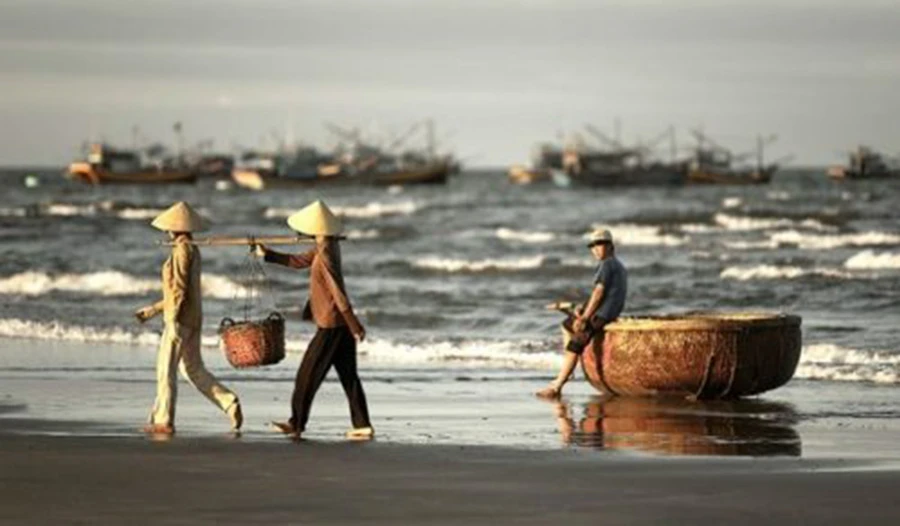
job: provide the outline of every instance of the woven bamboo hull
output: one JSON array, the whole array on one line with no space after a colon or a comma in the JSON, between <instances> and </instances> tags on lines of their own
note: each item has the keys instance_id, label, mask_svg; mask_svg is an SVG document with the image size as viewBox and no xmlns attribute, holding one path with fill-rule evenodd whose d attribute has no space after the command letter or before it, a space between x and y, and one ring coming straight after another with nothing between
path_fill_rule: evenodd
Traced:
<instances>
[{"instance_id":1,"label":"woven bamboo hull","mask_svg":"<svg viewBox=\"0 0 900 526\"><path fill-rule=\"evenodd\" d=\"M800 356L801 344L800 317L775 314L689 314L682 316L624 319L607 325L604 340L591 342L581 358L584 372L592 385L601 392L623 396L676 396L701 399L733 398L758 394L784 385L793 376Z\"/></svg>"}]
</instances>

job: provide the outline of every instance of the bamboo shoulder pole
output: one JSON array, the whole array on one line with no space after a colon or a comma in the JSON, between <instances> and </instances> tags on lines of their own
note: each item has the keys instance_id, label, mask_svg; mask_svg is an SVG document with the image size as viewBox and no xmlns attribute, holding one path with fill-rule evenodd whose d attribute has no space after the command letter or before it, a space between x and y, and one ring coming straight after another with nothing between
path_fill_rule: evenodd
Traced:
<instances>
[{"instance_id":1,"label":"bamboo shoulder pole","mask_svg":"<svg viewBox=\"0 0 900 526\"><path fill-rule=\"evenodd\" d=\"M211 247L224 246L249 246L257 244L274 245L290 245L315 243L315 238L308 236L244 236L240 237L218 236L211 237L195 238L188 241L188 243L200 246L207 246ZM173 241L161 241L156 244L163 246L171 246L176 243ZM336 238L340 240L346 239L343 235Z\"/></svg>"}]
</instances>

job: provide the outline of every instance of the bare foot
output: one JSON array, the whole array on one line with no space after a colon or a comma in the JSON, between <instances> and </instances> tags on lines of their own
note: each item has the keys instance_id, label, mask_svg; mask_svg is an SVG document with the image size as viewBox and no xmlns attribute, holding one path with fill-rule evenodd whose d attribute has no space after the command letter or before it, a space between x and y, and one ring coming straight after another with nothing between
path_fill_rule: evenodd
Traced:
<instances>
[{"instance_id":1,"label":"bare foot","mask_svg":"<svg viewBox=\"0 0 900 526\"><path fill-rule=\"evenodd\" d=\"M173 435L175 432L174 426L170 424L149 424L141 428L143 432L148 434L163 435Z\"/></svg>"},{"instance_id":2,"label":"bare foot","mask_svg":"<svg viewBox=\"0 0 900 526\"><path fill-rule=\"evenodd\" d=\"M536 392L535 395L538 397L548 399L558 399L561 394L561 390L554 385L550 385Z\"/></svg>"},{"instance_id":3,"label":"bare foot","mask_svg":"<svg viewBox=\"0 0 900 526\"><path fill-rule=\"evenodd\" d=\"M288 422L281 422L273 421L269 423L275 430L284 434L292 438L300 438L300 433L293 425Z\"/></svg>"}]
</instances>

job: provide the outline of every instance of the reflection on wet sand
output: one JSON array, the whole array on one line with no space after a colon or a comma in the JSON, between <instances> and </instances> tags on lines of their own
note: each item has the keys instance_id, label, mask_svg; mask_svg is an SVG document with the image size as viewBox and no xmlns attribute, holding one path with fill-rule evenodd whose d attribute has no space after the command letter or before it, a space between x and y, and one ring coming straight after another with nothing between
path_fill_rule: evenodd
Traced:
<instances>
[{"instance_id":1,"label":"reflection on wet sand","mask_svg":"<svg viewBox=\"0 0 900 526\"><path fill-rule=\"evenodd\" d=\"M759 456L801 456L801 439L793 427L797 420L796 412L790 404L761 400L708 401L690 401L678 399L595 397L585 404L571 404L564 400L554 402L559 429L564 442L576 446L603 449L626 449L673 455Z\"/></svg>"}]
</instances>

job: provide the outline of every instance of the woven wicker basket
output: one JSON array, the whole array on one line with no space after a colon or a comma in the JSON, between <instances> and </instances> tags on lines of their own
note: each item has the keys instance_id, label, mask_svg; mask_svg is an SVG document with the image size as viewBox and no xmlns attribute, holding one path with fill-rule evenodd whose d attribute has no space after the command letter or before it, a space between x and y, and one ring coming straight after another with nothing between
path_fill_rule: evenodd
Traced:
<instances>
[{"instance_id":1,"label":"woven wicker basket","mask_svg":"<svg viewBox=\"0 0 900 526\"><path fill-rule=\"evenodd\" d=\"M252 321L236 322L230 318L224 318L220 324L221 343L227 359L234 368L243 368L275 364L281 361L285 356L285 343L284 318L280 313L274 312L265 319L260 321Z\"/></svg>"}]
</instances>

